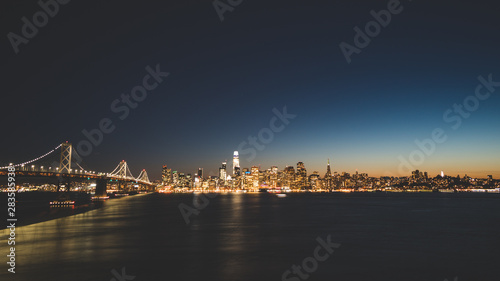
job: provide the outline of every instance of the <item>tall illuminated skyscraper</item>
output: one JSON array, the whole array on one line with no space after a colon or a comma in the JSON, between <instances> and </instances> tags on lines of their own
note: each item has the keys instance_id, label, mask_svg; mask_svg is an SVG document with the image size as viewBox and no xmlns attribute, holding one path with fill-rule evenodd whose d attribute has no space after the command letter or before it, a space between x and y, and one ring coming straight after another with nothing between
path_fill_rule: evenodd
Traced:
<instances>
[{"instance_id":1,"label":"tall illuminated skyscraper","mask_svg":"<svg viewBox=\"0 0 500 281\"><path fill-rule=\"evenodd\" d=\"M220 167L219 170L219 179L220 179L225 182L226 180L227 173L226 168L226 162L224 162L223 161L221 169Z\"/></svg>"},{"instance_id":2,"label":"tall illuminated skyscraper","mask_svg":"<svg viewBox=\"0 0 500 281\"><path fill-rule=\"evenodd\" d=\"M163 185L168 185L172 184L173 181L172 176L172 170L167 168L167 165L163 165L162 170L162 181Z\"/></svg>"},{"instance_id":3,"label":"tall illuminated skyscraper","mask_svg":"<svg viewBox=\"0 0 500 281\"><path fill-rule=\"evenodd\" d=\"M276 166L272 166L270 172L269 180L270 182L270 186L275 187L277 186L278 180L278 167Z\"/></svg>"},{"instance_id":4,"label":"tall illuminated skyscraper","mask_svg":"<svg viewBox=\"0 0 500 281\"><path fill-rule=\"evenodd\" d=\"M333 176L332 175L331 173L330 162L328 158L327 168L326 175L325 173L325 178Z\"/></svg>"},{"instance_id":5,"label":"tall illuminated skyscraper","mask_svg":"<svg viewBox=\"0 0 500 281\"><path fill-rule=\"evenodd\" d=\"M296 183L296 187L297 185L300 189L301 188L307 185L307 172L305 166L303 162L298 162L297 165L297 171L295 179Z\"/></svg>"},{"instance_id":6,"label":"tall illuminated skyscraper","mask_svg":"<svg viewBox=\"0 0 500 281\"><path fill-rule=\"evenodd\" d=\"M165 186L167 184L168 178L167 165L163 165L162 170L162 182Z\"/></svg>"},{"instance_id":7,"label":"tall illuminated skyscraper","mask_svg":"<svg viewBox=\"0 0 500 281\"><path fill-rule=\"evenodd\" d=\"M325 184L324 185L327 190L331 190L333 186L332 185L332 175L331 173L330 162L328 158L327 169L324 179Z\"/></svg>"},{"instance_id":8,"label":"tall illuminated skyscraper","mask_svg":"<svg viewBox=\"0 0 500 281\"><path fill-rule=\"evenodd\" d=\"M234 151L233 158L233 175L239 175L240 166L239 161L239 156L238 151Z\"/></svg>"},{"instance_id":9,"label":"tall illuminated skyscraper","mask_svg":"<svg viewBox=\"0 0 500 281\"><path fill-rule=\"evenodd\" d=\"M259 186L259 173L260 175L259 167L257 166L252 166L251 169L251 174L253 182L253 186L254 188L258 188Z\"/></svg>"},{"instance_id":10,"label":"tall illuminated skyscraper","mask_svg":"<svg viewBox=\"0 0 500 281\"><path fill-rule=\"evenodd\" d=\"M295 170L293 166L286 166L284 170L284 186L293 189L295 188Z\"/></svg>"},{"instance_id":11,"label":"tall illuminated skyscraper","mask_svg":"<svg viewBox=\"0 0 500 281\"><path fill-rule=\"evenodd\" d=\"M179 175L177 171L173 171L172 177L172 181L174 185L180 184L179 183Z\"/></svg>"}]
</instances>

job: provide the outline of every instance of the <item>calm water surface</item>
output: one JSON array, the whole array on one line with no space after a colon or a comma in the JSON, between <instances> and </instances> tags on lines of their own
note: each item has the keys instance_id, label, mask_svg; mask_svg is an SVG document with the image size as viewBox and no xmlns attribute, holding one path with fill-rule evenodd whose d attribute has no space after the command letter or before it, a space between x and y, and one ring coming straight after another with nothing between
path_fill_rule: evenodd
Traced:
<instances>
[{"instance_id":1,"label":"calm water surface","mask_svg":"<svg viewBox=\"0 0 500 281\"><path fill-rule=\"evenodd\" d=\"M7 273L7 230L3 230L0 248L4 261L1 267L0 280L114 280L113 269L121 273L122 267L135 281L148 280L282 280L282 274L294 265L301 265L304 259L312 256L318 243L315 238L331 236L333 242L342 244L326 261L319 262L317 270L310 273L307 280L440 281L458 276L458 280L500 280L500 194L400 194L396 193L358 194L291 194L284 198L265 194L221 194L210 200L208 206L197 215L192 215L190 224L186 224L178 208L180 202L192 206L194 195L180 194L155 194L139 195L108 201L100 208L83 213L16 228L16 274Z\"/></svg>"}]
</instances>

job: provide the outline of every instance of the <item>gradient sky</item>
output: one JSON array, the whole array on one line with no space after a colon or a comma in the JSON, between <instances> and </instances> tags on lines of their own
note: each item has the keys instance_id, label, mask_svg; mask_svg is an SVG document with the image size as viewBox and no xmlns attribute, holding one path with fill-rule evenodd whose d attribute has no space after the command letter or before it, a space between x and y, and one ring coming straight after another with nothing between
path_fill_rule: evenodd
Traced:
<instances>
[{"instance_id":1,"label":"gradient sky","mask_svg":"<svg viewBox=\"0 0 500 281\"><path fill-rule=\"evenodd\" d=\"M261 165L262 170L276 164L280 169L303 160L309 173L315 170L325 174L327 157L331 159L334 171L365 172L372 176L400 175L398 156L406 158L418 148L414 141L429 138L434 128L442 128L447 136L446 142L436 145L435 151L414 167L434 175L443 170L449 175L500 176L500 88L486 100L455 130L442 118L445 112L475 92L479 74L500 82L500 20L495 9L497 2L480 0L471 5L454 1L402 1L403 12L393 16L387 27L347 63L339 47L342 41L353 45L354 27L363 28L372 18L369 11L386 9L388 1L244 1L220 21L211 1L133 1L73 1L61 6L59 12L15 53L7 37L9 31L21 35L22 17L30 18L41 9L35 1L8 1L2 3L2 27L1 56L3 134L0 140L0 165L25 161L45 153L66 139L76 144L83 139L82 130L96 129L101 118L111 118L116 127L83 161L84 168L109 172L123 159L127 160L134 176L145 167L152 179L159 179L163 163L176 170L194 174L198 167L203 167L206 174L215 174L222 161L231 159L239 144L268 126L275 108L298 115L250 162L247 155L241 155L241 167ZM142 83L146 66L156 66L171 74L123 121L109 109L113 101Z\"/></svg>"}]
</instances>

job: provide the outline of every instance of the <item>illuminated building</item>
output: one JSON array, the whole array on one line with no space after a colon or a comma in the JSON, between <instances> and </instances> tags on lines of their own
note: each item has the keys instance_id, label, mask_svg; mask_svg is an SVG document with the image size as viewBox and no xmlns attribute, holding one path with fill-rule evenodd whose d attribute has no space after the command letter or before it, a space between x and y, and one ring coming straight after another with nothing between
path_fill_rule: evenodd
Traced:
<instances>
[{"instance_id":1,"label":"illuminated building","mask_svg":"<svg viewBox=\"0 0 500 281\"><path fill-rule=\"evenodd\" d=\"M327 170L324 179L324 187L329 190L331 190L333 187L332 180L332 176L331 171L329 158L327 164Z\"/></svg>"},{"instance_id":2,"label":"illuminated building","mask_svg":"<svg viewBox=\"0 0 500 281\"><path fill-rule=\"evenodd\" d=\"M177 185L179 182L179 173L178 175L177 171L173 171L172 177L172 181L174 185Z\"/></svg>"},{"instance_id":3,"label":"illuminated building","mask_svg":"<svg viewBox=\"0 0 500 281\"><path fill-rule=\"evenodd\" d=\"M298 162L297 165L297 170L295 180L295 185L299 188L301 188L307 186L307 172L305 168L305 166L303 162Z\"/></svg>"},{"instance_id":4,"label":"illuminated building","mask_svg":"<svg viewBox=\"0 0 500 281\"><path fill-rule=\"evenodd\" d=\"M284 186L293 189L295 186L295 171L293 166L286 166L284 170L284 179L283 177L284 182Z\"/></svg>"},{"instance_id":5,"label":"illuminated building","mask_svg":"<svg viewBox=\"0 0 500 281\"><path fill-rule=\"evenodd\" d=\"M253 184L253 179L251 173L248 168L244 168L242 174L242 185L246 187L247 188L252 188Z\"/></svg>"},{"instance_id":6,"label":"illuminated building","mask_svg":"<svg viewBox=\"0 0 500 281\"><path fill-rule=\"evenodd\" d=\"M165 186L167 183L168 178L167 169L167 165L163 165L162 170L162 182Z\"/></svg>"},{"instance_id":7,"label":"illuminated building","mask_svg":"<svg viewBox=\"0 0 500 281\"><path fill-rule=\"evenodd\" d=\"M317 189L321 188L321 185L317 183L319 183L319 177L320 179L319 173L318 171L314 171L309 177L309 183L312 189Z\"/></svg>"},{"instance_id":8,"label":"illuminated building","mask_svg":"<svg viewBox=\"0 0 500 281\"><path fill-rule=\"evenodd\" d=\"M167 165L163 165L162 170L162 184L165 185L171 185L173 182L172 174L172 170L167 168Z\"/></svg>"},{"instance_id":9,"label":"illuminated building","mask_svg":"<svg viewBox=\"0 0 500 281\"><path fill-rule=\"evenodd\" d=\"M271 169L269 177L269 182L271 187L277 187L278 185L278 167L276 166L272 166Z\"/></svg>"},{"instance_id":10,"label":"illuminated building","mask_svg":"<svg viewBox=\"0 0 500 281\"><path fill-rule=\"evenodd\" d=\"M182 173L178 173L178 185L182 187L184 187L186 182L186 178L185 174L181 172Z\"/></svg>"},{"instance_id":11,"label":"illuminated building","mask_svg":"<svg viewBox=\"0 0 500 281\"><path fill-rule=\"evenodd\" d=\"M272 166L271 169L271 173L276 174L278 173L278 167L276 166Z\"/></svg>"},{"instance_id":12,"label":"illuminated building","mask_svg":"<svg viewBox=\"0 0 500 281\"><path fill-rule=\"evenodd\" d=\"M233 175L239 175L240 166L239 163L239 156L238 151L234 151L233 158Z\"/></svg>"},{"instance_id":13,"label":"illuminated building","mask_svg":"<svg viewBox=\"0 0 500 281\"><path fill-rule=\"evenodd\" d=\"M219 179L223 181L225 183L227 176L226 166L226 162L223 162L222 165L223 166L219 168Z\"/></svg>"},{"instance_id":14,"label":"illuminated building","mask_svg":"<svg viewBox=\"0 0 500 281\"><path fill-rule=\"evenodd\" d=\"M423 177L422 173L418 170L414 170L416 171L412 171L412 178L415 180L417 180Z\"/></svg>"},{"instance_id":15,"label":"illuminated building","mask_svg":"<svg viewBox=\"0 0 500 281\"><path fill-rule=\"evenodd\" d=\"M251 174L253 182L253 186L254 188L258 188L259 186L259 167L255 166L252 166L251 170Z\"/></svg>"}]
</instances>

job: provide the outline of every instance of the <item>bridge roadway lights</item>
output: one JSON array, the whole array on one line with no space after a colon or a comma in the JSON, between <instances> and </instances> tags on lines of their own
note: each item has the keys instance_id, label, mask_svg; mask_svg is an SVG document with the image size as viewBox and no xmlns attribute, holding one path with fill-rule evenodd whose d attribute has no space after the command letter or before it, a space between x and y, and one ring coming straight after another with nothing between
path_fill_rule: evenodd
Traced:
<instances>
[{"instance_id":1,"label":"bridge roadway lights","mask_svg":"<svg viewBox=\"0 0 500 281\"><path fill-rule=\"evenodd\" d=\"M96 185L95 196L98 197L106 197L107 195L107 180L105 179L99 179L97 180L96 181Z\"/></svg>"}]
</instances>

